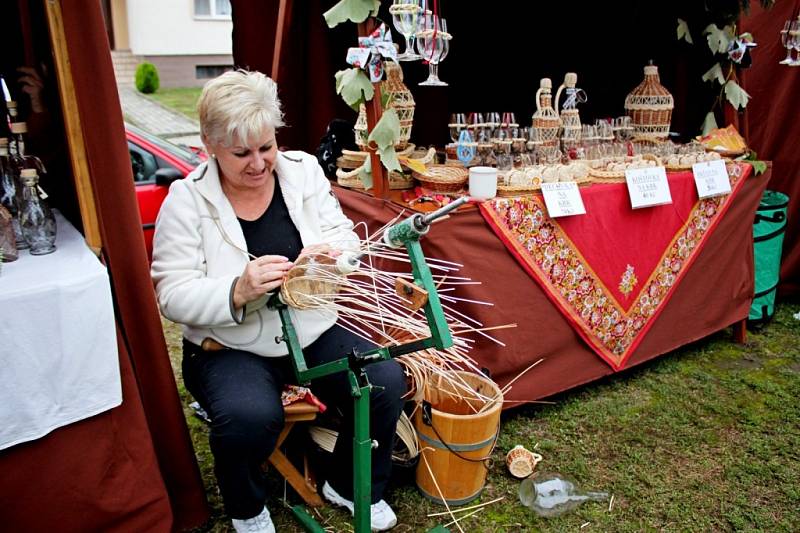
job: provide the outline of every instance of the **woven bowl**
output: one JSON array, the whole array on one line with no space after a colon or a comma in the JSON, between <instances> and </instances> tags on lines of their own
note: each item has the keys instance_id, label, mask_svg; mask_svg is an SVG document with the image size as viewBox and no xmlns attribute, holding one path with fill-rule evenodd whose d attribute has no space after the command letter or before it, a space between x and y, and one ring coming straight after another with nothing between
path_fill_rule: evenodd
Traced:
<instances>
[{"instance_id":1,"label":"woven bowl","mask_svg":"<svg viewBox=\"0 0 800 533\"><path fill-rule=\"evenodd\" d=\"M468 172L465 168L448 165L435 164L428 166L424 174L416 172L413 173L414 178L425 188L435 192L448 193L459 192L463 190L464 186L468 179Z\"/></svg>"}]
</instances>

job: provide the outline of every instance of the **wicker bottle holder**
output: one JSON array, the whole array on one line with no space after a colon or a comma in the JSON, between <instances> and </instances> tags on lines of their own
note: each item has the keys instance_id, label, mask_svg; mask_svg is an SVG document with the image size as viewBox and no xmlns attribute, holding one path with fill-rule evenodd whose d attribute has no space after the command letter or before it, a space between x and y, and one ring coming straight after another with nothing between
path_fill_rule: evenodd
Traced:
<instances>
[{"instance_id":1,"label":"wicker bottle holder","mask_svg":"<svg viewBox=\"0 0 800 533\"><path fill-rule=\"evenodd\" d=\"M398 151L405 148L410 138L415 110L415 102L412 94L403 81L403 73L399 64L392 61L384 61L384 67L386 74L386 80L381 83L381 93L389 95L388 107L394 109L398 116L400 124L400 135L395 147ZM366 150L368 134L367 129L366 109L363 103L359 109L359 114L354 128L356 142L362 150Z\"/></svg>"},{"instance_id":2,"label":"wicker bottle holder","mask_svg":"<svg viewBox=\"0 0 800 533\"><path fill-rule=\"evenodd\" d=\"M559 115L562 129L561 137L563 142L570 143L574 143L580 140L581 136L581 123L579 113L576 107L569 106L565 105ZM566 90L568 95L572 92L576 90L577 78L577 73L568 72L565 76L564 81L556 93L555 102L557 108L560 104L560 98L562 91Z\"/></svg>"},{"instance_id":3,"label":"wicker bottle holder","mask_svg":"<svg viewBox=\"0 0 800 533\"><path fill-rule=\"evenodd\" d=\"M660 82L657 66L649 65L644 67L644 79L642 83L632 90L626 98L624 106L627 113L631 118L632 125L634 129L634 137L638 139L658 141L665 140L668 136L674 104L673 96L669 92Z\"/></svg>"},{"instance_id":4,"label":"wicker bottle holder","mask_svg":"<svg viewBox=\"0 0 800 533\"><path fill-rule=\"evenodd\" d=\"M547 155L553 155L558 147L558 134L560 127L559 117L552 105L552 94L551 96L552 83L549 78L544 78L540 80L540 87L537 91L536 96L536 110L532 116L532 124L534 132L534 143Z\"/></svg>"}]
</instances>

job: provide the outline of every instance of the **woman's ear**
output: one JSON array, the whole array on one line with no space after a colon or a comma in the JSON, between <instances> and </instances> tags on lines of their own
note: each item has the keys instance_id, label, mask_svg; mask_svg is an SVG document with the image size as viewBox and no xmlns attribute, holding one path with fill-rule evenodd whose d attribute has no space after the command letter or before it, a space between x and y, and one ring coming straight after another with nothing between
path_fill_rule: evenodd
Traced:
<instances>
[{"instance_id":1,"label":"woman's ear","mask_svg":"<svg viewBox=\"0 0 800 533\"><path fill-rule=\"evenodd\" d=\"M201 141L203 144L205 148L205 150L209 157L215 157L214 155L214 151L208 138L206 134L201 134Z\"/></svg>"}]
</instances>

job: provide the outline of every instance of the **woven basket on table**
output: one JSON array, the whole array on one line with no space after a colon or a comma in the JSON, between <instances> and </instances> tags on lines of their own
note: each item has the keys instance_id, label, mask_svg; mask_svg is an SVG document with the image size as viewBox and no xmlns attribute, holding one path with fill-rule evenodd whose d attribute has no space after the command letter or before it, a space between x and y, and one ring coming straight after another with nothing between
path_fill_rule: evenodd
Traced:
<instances>
[{"instance_id":1,"label":"woven basket on table","mask_svg":"<svg viewBox=\"0 0 800 533\"><path fill-rule=\"evenodd\" d=\"M462 191L468 178L468 171L464 168L453 166L436 164L428 166L424 174L417 172L413 172L413 176L417 179L421 186L434 192L447 193L453 193Z\"/></svg>"},{"instance_id":2,"label":"woven basket on table","mask_svg":"<svg viewBox=\"0 0 800 533\"><path fill-rule=\"evenodd\" d=\"M625 174L625 170L616 170L612 171L595 169L591 168L589 172L592 181L598 183L608 182L613 183L622 182L626 182ZM660 158L654 155L648 154L643 154L641 159L655 162L655 166L660 166L662 163ZM635 158L626 156L623 162L631 162L635 160Z\"/></svg>"},{"instance_id":3,"label":"woven basket on table","mask_svg":"<svg viewBox=\"0 0 800 533\"><path fill-rule=\"evenodd\" d=\"M673 97L665 87L661 85L657 67L653 65L644 66L645 78L641 84L632 90L630 94L626 97L624 106L627 113L631 118L635 138L646 140L664 140L668 138L674 101Z\"/></svg>"},{"instance_id":4,"label":"woven basket on table","mask_svg":"<svg viewBox=\"0 0 800 533\"><path fill-rule=\"evenodd\" d=\"M337 178L337 183L342 186L353 189L364 189L364 185L358 175L360 168L350 172L345 172L338 168L336 172ZM389 172L389 188L392 190L404 190L414 188L414 179L411 175L394 171Z\"/></svg>"}]
</instances>

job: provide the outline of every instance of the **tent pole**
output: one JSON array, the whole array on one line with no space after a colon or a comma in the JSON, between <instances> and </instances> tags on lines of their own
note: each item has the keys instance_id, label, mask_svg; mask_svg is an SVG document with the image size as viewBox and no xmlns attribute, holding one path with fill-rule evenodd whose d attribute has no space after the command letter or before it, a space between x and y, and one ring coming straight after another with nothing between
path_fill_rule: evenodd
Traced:
<instances>
[{"instance_id":1,"label":"tent pole","mask_svg":"<svg viewBox=\"0 0 800 533\"><path fill-rule=\"evenodd\" d=\"M280 0L276 28L276 32L271 70L271 78L276 82L278 82L279 69L282 50L286 35L287 35L291 21L291 15L293 4L292 0Z\"/></svg>"},{"instance_id":2,"label":"tent pole","mask_svg":"<svg viewBox=\"0 0 800 533\"><path fill-rule=\"evenodd\" d=\"M85 238L88 245L98 256L102 245L100 229L87 160L81 122L65 36L60 0L43 0L45 7L59 88L59 92L64 118L68 147Z\"/></svg>"}]
</instances>

